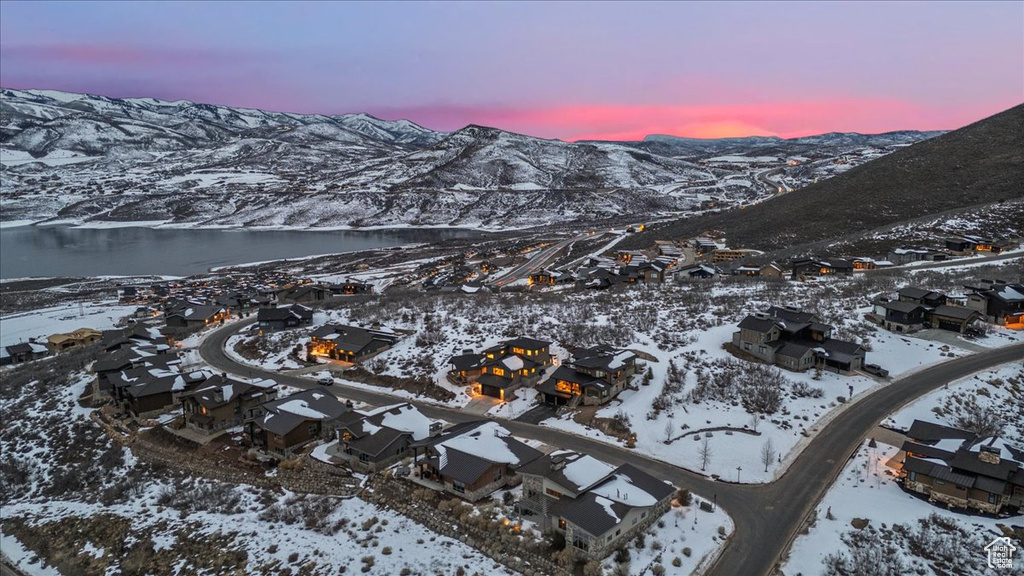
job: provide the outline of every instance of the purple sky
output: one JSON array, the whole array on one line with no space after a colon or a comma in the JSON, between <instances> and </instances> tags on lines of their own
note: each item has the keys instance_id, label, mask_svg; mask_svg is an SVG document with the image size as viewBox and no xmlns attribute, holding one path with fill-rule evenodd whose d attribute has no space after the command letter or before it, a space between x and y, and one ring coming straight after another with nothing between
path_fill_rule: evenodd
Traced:
<instances>
[{"instance_id":1,"label":"purple sky","mask_svg":"<svg viewBox=\"0 0 1024 576\"><path fill-rule=\"evenodd\" d=\"M388 119L407 118L431 128L449 130L474 122L543 137L635 139L654 132L706 138L771 133L786 137L825 132L956 128L1024 101L1024 2L841 3L837 2L751 3L382 3L16 2L4 0L0 14L0 85L11 88L43 88L96 93L116 97L147 96L296 112L368 112Z\"/></svg>"}]
</instances>

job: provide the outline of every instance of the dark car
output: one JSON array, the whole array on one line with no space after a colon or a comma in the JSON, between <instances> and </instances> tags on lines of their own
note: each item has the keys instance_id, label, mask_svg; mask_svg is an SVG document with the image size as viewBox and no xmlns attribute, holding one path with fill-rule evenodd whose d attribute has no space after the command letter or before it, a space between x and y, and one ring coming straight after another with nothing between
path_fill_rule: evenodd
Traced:
<instances>
[{"instance_id":1,"label":"dark car","mask_svg":"<svg viewBox=\"0 0 1024 576\"><path fill-rule=\"evenodd\" d=\"M863 371L883 378L889 376L889 371L876 364L867 364L863 366Z\"/></svg>"}]
</instances>

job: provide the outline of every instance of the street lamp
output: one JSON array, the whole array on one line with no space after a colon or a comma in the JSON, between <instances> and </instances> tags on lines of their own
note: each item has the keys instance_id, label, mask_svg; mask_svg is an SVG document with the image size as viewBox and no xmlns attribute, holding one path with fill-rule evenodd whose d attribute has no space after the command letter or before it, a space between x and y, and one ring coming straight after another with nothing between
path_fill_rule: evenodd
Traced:
<instances>
[{"instance_id":1,"label":"street lamp","mask_svg":"<svg viewBox=\"0 0 1024 576\"><path fill-rule=\"evenodd\" d=\"M740 475L742 468L743 467L739 466L737 468L737 483L741 482L740 481Z\"/></svg>"}]
</instances>

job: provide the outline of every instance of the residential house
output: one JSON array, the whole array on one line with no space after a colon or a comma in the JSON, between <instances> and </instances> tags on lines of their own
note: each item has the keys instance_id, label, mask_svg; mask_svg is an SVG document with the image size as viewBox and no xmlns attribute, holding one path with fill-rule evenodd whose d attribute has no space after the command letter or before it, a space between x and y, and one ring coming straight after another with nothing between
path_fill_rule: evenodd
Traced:
<instances>
[{"instance_id":1,"label":"residential house","mask_svg":"<svg viewBox=\"0 0 1024 576\"><path fill-rule=\"evenodd\" d=\"M928 311L927 306L914 302L878 300L873 303L874 307L874 313L876 321L888 330L901 333L910 333L924 328L926 315Z\"/></svg>"},{"instance_id":2,"label":"residential house","mask_svg":"<svg viewBox=\"0 0 1024 576\"><path fill-rule=\"evenodd\" d=\"M861 345L831 338L833 327L824 323L814 314L796 309L773 306L768 311L747 316L740 322L738 331L733 334L733 345L739 350L765 362L796 371L803 371L815 367L839 373L851 373L860 369L865 363L865 350Z\"/></svg>"},{"instance_id":3,"label":"residential house","mask_svg":"<svg viewBox=\"0 0 1024 576\"><path fill-rule=\"evenodd\" d=\"M257 313L257 322L260 329L265 331L278 330L302 326L307 326L312 323L313 315L313 310L300 304L293 304L276 307L268 307L260 308Z\"/></svg>"},{"instance_id":4,"label":"residential house","mask_svg":"<svg viewBox=\"0 0 1024 576\"><path fill-rule=\"evenodd\" d=\"M523 479L523 495L520 505L524 510L539 517L538 522L543 530L553 530L563 535L578 557L586 559L602 559L657 521L669 509L676 490L673 486L648 474L629 464L615 467L589 456L569 451L556 451L521 467L517 472Z\"/></svg>"},{"instance_id":5,"label":"residential house","mask_svg":"<svg viewBox=\"0 0 1024 576\"><path fill-rule=\"evenodd\" d=\"M959 306L952 306L944 304L930 310L927 317L930 326L941 329L962 333L966 333L970 331L974 323L983 321L983 315L978 311L970 308Z\"/></svg>"},{"instance_id":6,"label":"residential house","mask_svg":"<svg viewBox=\"0 0 1024 576\"><path fill-rule=\"evenodd\" d=\"M185 373L179 372L176 366L143 366L113 373L108 376L115 401L124 413L136 419L151 418L178 406L180 396L205 382L212 375L203 370Z\"/></svg>"},{"instance_id":7,"label":"residential house","mask_svg":"<svg viewBox=\"0 0 1024 576\"><path fill-rule=\"evenodd\" d=\"M110 376L135 368L147 368L172 370L182 362L175 352L171 351L165 346L144 346L136 344L128 347L118 348L101 354L93 363L90 369L96 376L93 386L93 393L97 395L113 395L114 384L110 381Z\"/></svg>"},{"instance_id":8,"label":"residential house","mask_svg":"<svg viewBox=\"0 0 1024 576\"><path fill-rule=\"evenodd\" d=\"M230 316L229 308L219 305L194 304L182 307L176 307L174 311L166 314L166 323L169 328L200 328L216 324L221 322Z\"/></svg>"},{"instance_id":9,"label":"residential house","mask_svg":"<svg viewBox=\"0 0 1024 576\"><path fill-rule=\"evenodd\" d=\"M839 258L820 259L812 258L802 258L791 261L792 268L791 279L796 280L814 277L831 276L849 276L853 274L854 269L854 265L850 260Z\"/></svg>"},{"instance_id":10,"label":"residential house","mask_svg":"<svg viewBox=\"0 0 1024 576\"><path fill-rule=\"evenodd\" d=\"M672 275L677 282L682 282L697 279L710 279L715 277L718 273L717 269L710 265L704 264L695 264L684 267L677 268Z\"/></svg>"},{"instance_id":11,"label":"residential house","mask_svg":"<svg viewBox=\"0 0 1024 576\"><path fill-rule=\"evenodd\" d=\"M947 303L947 296L938 292L909 286L900 289L897 293L899 301L921 304L921 305L932 308L943 305Z\"/></svg>"},{"instance_id":12,"label":"residential house","mask_svg":"<svg viewBox=\"0 0 1024 576\"><path fill-rule=\"evenodd\" d=\"M333 284L328 287L333 296L338 296L364 294L369 294L373 292L373 285L366 283L362 283L349 280L345 282L337 284Z\"/></svg>"},{"instance_id":13,"label":"residential house","mask_svg":"<svg viewBox=\"0 0 1024 576\"><path fill-rule=\"evenodd\" d=\"M102 332L89 328L80 328L71 332L54 334L50 335L47 339L47 347L51 353L58 354L72 348L86 346L99 341L102 336Z\"/></svg>"},{"instance_id":14,"label":"residential house","mask_svg":"<svg viewBox=\"0 0 1024 576\"><path fill-rule=\"evenodd\" d=\"M733 276L752 277L757 277L761 276L761 266L753 262L745 262L733 268Z\"/></svg>"},{"instance_id":15,"label":"residential house","mask_svg":"<svg viewBox=\"0 0 1024 576\"><path fill-rule=\"evenodd\" d=\"M711 257L711 262L716 263L728 262L762 255L763 252L751 249L736 249L720 248L712 250Z\"/></svg>"},{"instance_id":16,"label":"residential house","mask_svg":"<svg viewBox=\"0 0 1024 576\"><path fill-rule=\"evenodd\" d=\"M495 421L475 421L456 425L444 431L440 435L411 445L417 465L419 479L423 481L437 484L438 489L474 502L486 497L497 490L518 484L522 479L516 475L516 470L542 456L541 452L512 437L509 431Z\"/></svg>"},{"instance_id":17,"label":"residential house","mask_svg":"<svg viewBox=\"0 0 1024 576\"><path fill-rule=\"evenodd\" d=\"M36 343L33 339L28 342L16 344L4 347L11 364L16 364L31 361L45 357L49 355L50 351L48 347L42 344Z\"/></svg>"},{"instance_id":18,"label":"residential house","mask_svg":"<svg viewBox=\"0 0 1024 576\"><path fill-rule=\"evenodd\" d=\"M983 280L975 286L965 286L969 291L967 297L967 307L979 311L987 322L1004 326L1011 329L1024 330L1024 284L1007 282L998 280Z\"/></svg>"},{"instance_id":19,"label":"residential house","mask_svg":"<svg viewBox=\"0 0 1024 576\"><path fill-rule=\"evenodd\" d=\"M264 414L264 404L275 399L277 395L276 384L273 380L264 380L253 382L244 382L229 378L225 375L213 375L193 390L179 396L185 425L191 429L204 434L212 434L241 424Z\"/></svg>"},{"instance_id":20,"label":"residential house","mask_svg":"<svg viewBox=\"0 0 1024 576\"><path fill-rule=\"evenodd\" d=\"M450 359L448 377L449 381L457 385L471 385L476 393L504 400L510 400L514 391L523 385L534 385L541 379L545 368L553 363L550 353L550 342L521 336L484 350L479 354L465 352Z\"/></svg>"},{"instance_id":21,"label":"residential house","mask_svg":"<svg viewBox=\"0 0 1024 576\"><path fill-rule=\"evenodd\" d=\"M404 336L385 327L378 327L365 328L354 326L327 324L313 331L308 346L308 354L312 356L325 356L332 359L350 362L360 362L374 355L389 349Z\"/></svg>"},{"instance_id":22,"label":"residential house","mask_svg":"<svg viewBox=\"0 0 1024 576\"><path fill-rule=\"evenodd\" d=\"M296 455L304 447L315 440L335 437L341 417L351 410L351 405L342 402L334 395L324 391L315 389L304 391L266 403L262 405L263 414L245 423L247 435L253 447L259 450L282 457L290 457Z\"/></svg>"},{"instance_id":23,"label":"residential house","mask_svg":"<svg viewBox=\"0 0 1024 576\"><path fill-rule=\"evenodd\" d=\"M910 246L906 246L890 250L886 259L894 264L899 265L920 261L945 261L949 254L940 250L929 248Z\"/></svg>"},{"instance_id":24,"label":"residential house","mask_svg":"<svg viewBox=\"0 0 1024 576\"><path fill-rule=\"evenodd\" d=\"M425 440L440 433L442 423L432 421L407 402L365 411L355 410L345 413L339 421L337 443L328 448L327 455L347 463L354 470L365 473L372 473L388 467L407 455L412 443Z\"/></svg>"},{"instance_id":25,"label":"residential house","mask_svg":"<svg viewBox=\"0 0 1024 576\"><path fill-rule=\"evenodd\" d=\"M887 329L895 332L908 333L927 327L966 333L971 329L971 325L981 319L981 314L973 309L947 304L953 300L944 294L939 292L909 286L900 289L897 293L897 300L893 301L882 299L874 302L873 319Z\"/></svg>"},{"instance_id":26,"label":"residential house","mask_svg":"<svg viewBox=\"0 0 1024 576\"><path fill-rule=\"evenodd\" d=\"M906 454L902 471L904 488L928 496L929 501L952 507L998 515L1008 510L1020 511L1024 504L1024 453L998 437L980 437L971 432L922 421L915 421L906 435L910 438L902 447Z\"/></svg>"},{"instance_id":27,"label":"residential house","mask_svg":"<svg viewBox=\"0 0 1024 576\"><path fill-rule=\"evenodd\" d=\"M855 257L848 260L852 263L852 264L855 271L872 270L876 269L878 265L877 261L871 258L863 257Z\"/></svg>"},{"instance_id":28,"label":"residential house","mask_svg":"<svg viewBox=\"0 0 1024 576\"><path fill-rule=\"evenodd\" d=\"M322 301L327 299L331 296L332 292L329 288L320 285L304 284L303 285L293 286L282 289L276 292L278 302L304 303L310 303Z\"/></svg>"},{"instance_id":29,"label":"residential house","mask_svg":"<svg viewBox=\"0 0 1024 576\"><path fill-rule=\"evenodd\" d=\"M572 360L564 363L556 369L548 380L538 387L544 402L556 405L592 405L605 404L620 393L628 384L631 378L637 371L637 357L633 352L608 346L597 346L590 348L573 350Z\"/></svg>"}]
</instances>

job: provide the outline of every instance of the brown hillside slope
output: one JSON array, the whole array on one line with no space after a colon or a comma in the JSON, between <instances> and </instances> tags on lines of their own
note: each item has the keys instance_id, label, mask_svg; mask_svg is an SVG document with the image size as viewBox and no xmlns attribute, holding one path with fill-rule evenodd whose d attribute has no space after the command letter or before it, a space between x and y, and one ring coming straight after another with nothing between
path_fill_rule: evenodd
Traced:
<instances>
[{"instance_id":1,"label":"brown hillside slope","mask_svg":"<svg viewBox=\"0 0 1024 576\"><path fill-rule=\"evenodd\" d=\"M730 245L769 250L779 250L869 230L928 215L1013 198L1024 198L1024 108L1023 104L952 132L915 144L826 180L746 209L677 221L654 227L627 240L631 247L650 245L655 239L675 239L691 237L708 230L723 230Z\"/></svg>"}]
</instances>

